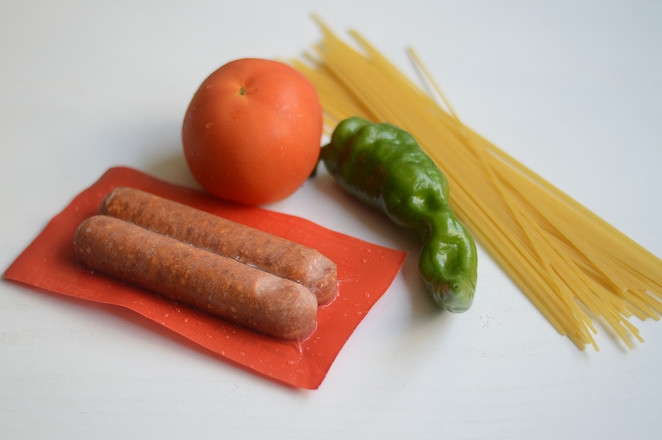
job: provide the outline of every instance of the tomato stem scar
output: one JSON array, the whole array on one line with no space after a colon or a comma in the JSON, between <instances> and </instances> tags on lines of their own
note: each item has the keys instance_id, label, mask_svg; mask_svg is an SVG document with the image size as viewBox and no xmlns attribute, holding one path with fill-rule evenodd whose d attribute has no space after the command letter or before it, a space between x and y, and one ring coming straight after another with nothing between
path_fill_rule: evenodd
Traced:
<instances>
[{"instance_id":1,"label":"tomato stem scar","mask_svg":"<svg viewBox=\"0 0 662 440\"><path fill-rule=\"evenodd\" d=\"M246 88L243 86L241 86L239 90L239 94L242 96L246 94Z\"/></svg>"}]
</instances>

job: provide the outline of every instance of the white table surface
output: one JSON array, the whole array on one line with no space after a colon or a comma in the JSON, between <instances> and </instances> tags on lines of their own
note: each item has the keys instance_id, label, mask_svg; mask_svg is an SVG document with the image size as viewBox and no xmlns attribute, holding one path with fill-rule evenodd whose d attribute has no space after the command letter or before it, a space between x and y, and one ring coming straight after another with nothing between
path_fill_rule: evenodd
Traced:
<instances>
[{"instance_id":1,"label":"white table surface","mask_svg":"<svg viewBox=\"0 0 662 440\"><path fill-rule=\"evenodd\" d=\"M321 38L309 14L316 12L340 35L353 26L407 72L411 71L404 50L413 45L433 73L465 122L602 216L658 256L662 256L662 176L662 3L653 1L400 1L118 1L6 0L0 3L0 262L3 272L54 215L112 165L129 165L175 183L196 186L184 164L179 136L181 120L191 95L205 76L225 62L246 56L297 57ZM481 250L476 302L468 313L454 315L433 310L416 278L416 257L411 253L393 284L349 339L318 391L295 390L264 380L175 341L131 313L42 293L4 281L0 282L0 439L240 438L537 439L623 438L646 439L659 435L662 400L662 322L634 320L646 341L630 351L620 348L602 328L597 337L601 352L582 351L558 334ZM417 246L383 218L344 195L324 171L318 179L269 209L301 216L335 230L383 245L415 252Z\"/></svg>"}]
</instances>

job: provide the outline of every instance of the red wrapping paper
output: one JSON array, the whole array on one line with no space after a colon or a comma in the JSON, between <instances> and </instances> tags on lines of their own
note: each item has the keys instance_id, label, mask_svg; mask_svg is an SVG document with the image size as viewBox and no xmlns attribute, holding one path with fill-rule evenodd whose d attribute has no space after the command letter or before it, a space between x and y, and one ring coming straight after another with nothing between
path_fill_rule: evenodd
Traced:
<instances>
[{"instance_id":1,"label":"red wrapping paper","mask_svg":"<svg viewBox=\"0 0 662 440\"><path fill-rule=\"evenodd\" d=\"M290 386L311 389L319 387L342 347L371 308L388 289L403 263L406 253L376 245L327 229L304 219L255 207L249 207L222 201L203 192L168 183L128 167L116 167L109 170L93 185L79 194L63 211L50 220L46 227L6 270L3 278L45 291L127 308L164 327L230 362L262 376ZM95 214L104 196L116 187L134 187L229 219L317 249L335 262L338 268L339 293L334 301L319 308L316 329L307 339L299 341L281 341L235 325L106 276L92 272L76 263L73 254L73 233L82 220Z\"/></svg>"}]
</instances>

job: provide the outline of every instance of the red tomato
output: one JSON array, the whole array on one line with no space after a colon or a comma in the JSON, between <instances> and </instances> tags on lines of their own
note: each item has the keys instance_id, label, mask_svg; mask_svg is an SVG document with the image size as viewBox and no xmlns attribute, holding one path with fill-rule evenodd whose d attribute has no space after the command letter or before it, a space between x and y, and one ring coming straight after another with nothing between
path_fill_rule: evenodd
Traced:
<instances>
[{"instance_id":1,"label":"red tomato","mask_svg":"<svg viewBox=\"0 0 662 440\"><path fill-rule=\"evenodd\" d=\"M272 60L247 58L233 61L219 68L206 79L194 95L185 115L182 131L183 148L188 165L194 177L208 192L221 198L251 205L267 204L281 200L295 192L311 174L319 157L322 133L322 110L319 98L312 84L299 72L286 64Z\"/></svg>"}]
</instances>

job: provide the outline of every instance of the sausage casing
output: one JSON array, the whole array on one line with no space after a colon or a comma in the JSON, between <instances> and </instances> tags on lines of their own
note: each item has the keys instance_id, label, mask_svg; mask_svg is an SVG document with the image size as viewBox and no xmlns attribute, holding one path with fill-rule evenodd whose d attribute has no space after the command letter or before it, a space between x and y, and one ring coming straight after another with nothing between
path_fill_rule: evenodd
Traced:
<instances>
[{"instance_id":1,"label":"sausage casing","mask_svg":"<svg viewBox=\"0 0 662 440\"><path fill-rule=\"evenodd\" d=\"M274 274L300 283L311 290L316 296L320 304L329 301L337 293L337 268L334 262L316 250L285 239L167 199L132 188L116 188L105 197L99 208L99 214L116 217L154 231L200 247Z\"/></svg>"},{"instance_id":2,"label":"sausage casing","mask_svg":"<svg viewBox=\"0 0 662 440\"><path fill-rule=\"evenodd\" d=\"M248 266L231 259L112 217L97 215L84 220L77 229L74 239L74 247L77 260L92 269L157 293L200 310L280 339L296 339L306 337L314 328L317 310L317 300L310 290L300 284Z\"/></svg>"}]
</instances>

